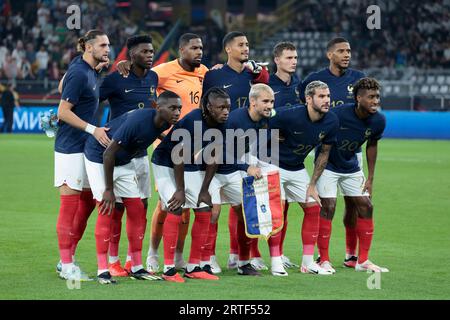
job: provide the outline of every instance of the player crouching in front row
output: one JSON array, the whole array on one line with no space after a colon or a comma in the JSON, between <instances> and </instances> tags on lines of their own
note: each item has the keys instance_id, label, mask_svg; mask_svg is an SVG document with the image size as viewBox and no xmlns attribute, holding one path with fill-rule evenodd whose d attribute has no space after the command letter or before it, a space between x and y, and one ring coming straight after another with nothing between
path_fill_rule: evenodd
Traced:
<instances>
[{"instance_id":1,"label":"player crouching in front row","mask_svg":"<svg viewBox=\"0 0 450 320\"><path fill-rule=\"evenodd\" d=\"M145 109L133 110L118 117L105 126L109 128L108 134L112 141L106 149L92 137L87 140L84 151L87 174L94 198L98 201L98 208L99 214L95 228L95 232L98 266L98 281L102 284L111 284L116 283L108 270L108 251L111 233L111 214L114 210L115 202L123 202L127 213L127 232L131 256L132 266L130 275L132 279L149 280L160 280L162 279L149 273L143 268L141 253L146 224L146 212L140 196L133 159L140 151L145 150L166 130L178 121L181 110L181 100L174 92L166 91L159 96L156 109Z\"/></svg>"}]
</instances>

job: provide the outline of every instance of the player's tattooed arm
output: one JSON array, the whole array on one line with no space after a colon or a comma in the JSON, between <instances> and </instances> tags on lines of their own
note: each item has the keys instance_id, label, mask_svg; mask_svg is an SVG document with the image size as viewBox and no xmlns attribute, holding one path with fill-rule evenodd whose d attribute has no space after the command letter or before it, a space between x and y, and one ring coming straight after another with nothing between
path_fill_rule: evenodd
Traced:
<instances>
[{"instance_id":1,"label":"player's tattooed arm","mask_svg":"<svg viewBox=\"0 0 450 320\"><path fill-rule=\"evenodd\" d=\"M115 163L115 156L117 152L121 149L121 146L113 139L109 146L108 146L103 154L103 164L105 180L105 190L103 194L99 209L100 214L106 214L110 215L113 211L115 204L115 200L113 180L113 175Z\"/></svg>"},{"instance_id":2,"label":"player's tattooed arm","mask_svg":"<svg viewBox=\"0 0 450 320\"><path fill-rule=\"evenodd\" d=\"M321 203L316 186L317 181L323 172L327 164L329 155L332 145L328 144L324 144L321 146L321 150L315 162L313 174L311 178L310 183L308 187L306 195L306 200L310 197L316 200L316 201L321 207Z\"/></svg>"},{"instance_id":3,"label":"player's tattooed arm","mask_svg":"<svg viewBox=\"0 0 450 320\"><path fill-rule=\"evenodd\" d=\"M371 197L372 193L372 188L374 176L376 162L377 156L377 150L378 140L368 140L367 143L366 149L366 153L368 172L368 177L365 183L363 190L363 192L368 192Z\"/></svg>"}]
</instances>

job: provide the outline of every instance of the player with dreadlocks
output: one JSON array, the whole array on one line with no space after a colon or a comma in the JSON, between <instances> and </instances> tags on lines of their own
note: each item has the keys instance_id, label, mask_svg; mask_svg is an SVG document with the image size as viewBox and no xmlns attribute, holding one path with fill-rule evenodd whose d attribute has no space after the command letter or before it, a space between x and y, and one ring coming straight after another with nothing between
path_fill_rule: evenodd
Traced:
<instances>
[{"instance_id":1,"label":"player with dreadlocks","mask_svg":"<svg viewBox=\"0 0 450 320\"><path fill-rule=\"evenodd\" d=\"M178 227L181 221L182 208L190 208L194 210L195 217L191 232L192 239L189 260L186 268L185 277L195 279L218 280L217 276L207 273L199 267L203 248L207 239L211 213L212 201L209 189L217 167L206 155L207 145L213 142L207 136L216 138L212 140L220 146L216 149L222 150L221 140L225 132L225 126L230 110L230 97L223 89L213 87L206 92L201 102L201 108L192 111L176 124L153 153L151 160L156 183L162 204L168 211L163 230L164 260L164 269L163 278L169 281L178 282L184 282L183 278L176 272L174 258L178 235Z\"/></svg>"}]
</instances>

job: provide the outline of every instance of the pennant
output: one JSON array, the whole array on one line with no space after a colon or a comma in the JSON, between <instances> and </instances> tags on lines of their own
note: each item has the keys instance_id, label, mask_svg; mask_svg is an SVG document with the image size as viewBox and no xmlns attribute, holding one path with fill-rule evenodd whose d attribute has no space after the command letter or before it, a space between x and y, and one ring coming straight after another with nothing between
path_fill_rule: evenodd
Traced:
<instances>
[{"instance_id":1,"label":"pennant","mask_svg":"<svg viewBox=\"0 0 450 320\"><path fill-rule=\"evenodd\" d=\"M243 209L246 234L249 238L263 238L267 239L281 230L284 224L280 191L280 180L278 171L274 171L263 175L261 179L255 180L253 176L244 177L242 182L243 196Z\"/></svg>"}]
</instances>

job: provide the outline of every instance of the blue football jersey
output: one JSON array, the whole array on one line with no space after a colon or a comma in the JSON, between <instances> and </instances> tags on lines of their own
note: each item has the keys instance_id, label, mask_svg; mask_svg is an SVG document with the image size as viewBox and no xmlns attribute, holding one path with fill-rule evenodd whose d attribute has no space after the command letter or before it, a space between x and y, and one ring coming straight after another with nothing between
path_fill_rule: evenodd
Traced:
<instances>
[{"instance_id":1,"label":"blue football jersey","mask_svg":"<svg viewBox=\"0 0 450 320\"><path fill-rule=\"evenodd\" d=\"M205 132L209 129L215 129L219 130L223 138L225 135L225 124L221 124L215 128L210 128L207 124L202 115L201 109L194 109L183 117L182 119L175 124L163 140L153 152L151 160L154 164L173 168L173 163L171 155L172 150L179 142L187 145L184 150L189 150L189 163L184 162L184 171L197 171L205 169L205 164L202 157L198 157L199 153L211 142L205 138ZM180 129L183 130L176 133L182 132L189 135L180 134L180 139L176 139L172 140L175 131Z\"/></svg>"},{"instance_id":2,"label":"blue football jersey","mask_svg":"<svg viewBox=\"0 0 450 320\"><path fill-rule=\"evenodd\" d=\"M356 154L362 145L368 140L378 140L382 137L386 124L386 120L384 115L378 112L365 119L358 118L355 112L356 105L354 103L348 104L330 110L339 118L339 129L337 133L337 142L331 149L328 163L326 168L334 172L347 174L356 172L360 170ZM320 146L316 151L316 157L320 150Z\"/></svg>"},{"instance_id":3,"label":"blue football jersey","mask_svg":"<svg viewBox=\"0 0 450 320\"><path fill-rule=\"evenodd\" d=\"M130 111L110 121L104 126L111 129L106 132L108 136L119 144L122 148L117 152L114 165L118 166L127 164L135 157L141 154L142 150L146 150L162 133L171 126L166 122L161 128L157 128L154 124L154 118L157 113L156 109L147 109L134 110ZM87 159L93 162L99 163L103 163L103 155L105 148L91 135L86 142L84 153Z\"/></svg>"},{"instance_id":4,"label":"blue football jersey","mask_svg":"<svg viewBox=\"0 0 450 320\"><path fill-rule=\"evenodd\" d=\"M71 111L75 113L79 118L92 124L93 116L98 106L99 100L99 89L97 84L98 76L97 72L85 61L80 57L76 57L71 63L65 76L63 81L61 99L69 102L74 105ZM83 152L85 142L89 134L70 125L61 120L59 122L59 128L56 135L54 151L67 154Z\"/></svg>"},{"instance_id":5,"label":"blue football jersey","mask_svg":"<svg viewBox=\"0 0 450 320\"><path fill-rule=\"evenodd\" d=\"M274 104L274 108L278 109L280 107L297 105L300 103L298 87L300 83L299 78L294 73L291 77L290 83L288 84L283 81L276 75L272 74L269 79L269 85L274 92L275 99Z\"/></svg>"},{"instance_id":6,"label":"blue football jersey","mask_svg":"<svg viewBox=\"0 0 450 320\"><path fill-rule=\"evenodd\" d=\"M366 76L363 72L356 70L350 68L346 70L344 74L338 77L332 74L328 67L316 72L312 73L305 78L299 86L300 101L306 102L305 97L305 91L306 87L310 82L319 80L325 83L329 86L331 98L330 105L332 107L355 102L353 94L353 86L357 81Z\"/></svg>"},{"instance_id":7,"label":"blue football jersey","mask_svg":"<svg viewBox=\"0 0 450 320\"><path fill-rule=\"evenodd\" d=\"M203 83L203 94L212 87L220 87L229 94L231 101L231 111L232 111L238 108L247 108L249 105L248 97L253 79L254 75L245 68L240 74L225 64L221 69L209 70L205 75Z\"/></svg>"},{"instance_id":8,"label":"blue football jersey","mask_svg":"<svg viewBox=\"0 0 450 320\"><path fill-rule=\"evenodd\" d=\"M108 99L110 107L110 120L114 119L130 110L148 108L152 108L152 102L157 100L156 89L158 85L158 76L154 71L149 70L144 77L138 77L132 71L127 78L120 75L117 71L112 73L105 77L100 87L100 101Z\"/></svg>"},{"instance_id":9,"label":"blue football jersey","mask_svg":"<svg viewBox=\"0 0 450 320\"><path fill-rule=\"evenodd\" d=\"M298 106L281 108L276 111L276 115L269 120L269 129L278 129L280 134L284 139L279 145L279 166L284 169L294 171L304 169L304 159L314 148L320 144L329 144L333 145L336 141L336 135L339 124L338 118L334 113L328 112L318 121L312 122L309 117L306 106L300 105Z\"/></svg>"}]
</instances>

